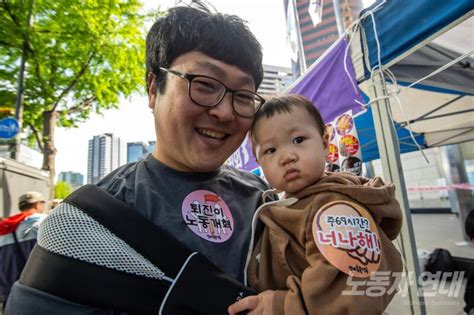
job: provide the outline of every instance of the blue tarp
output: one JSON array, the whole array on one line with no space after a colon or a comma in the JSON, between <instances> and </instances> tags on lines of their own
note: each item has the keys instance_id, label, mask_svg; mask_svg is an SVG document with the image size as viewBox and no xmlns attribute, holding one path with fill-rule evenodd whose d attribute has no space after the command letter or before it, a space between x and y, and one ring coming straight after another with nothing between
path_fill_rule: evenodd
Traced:
<instances>
[{"instance_id":1,"label":"blue tarp","mask_svg":"<svg viewBox=\"0 0 474 315\"><path fill-rule=\"evenodd\" d=\"M385 65L396 57L400 55L466 14L471 10L474 10L474 0L456 0L452 1L440 0L399 0L393 1L387 0L382 7L374 13L375 23L380 46L382 64ZM365 33L371 69L378 64L377 57L377 46L373 29L373 22L371 17L367 17L362 23ZM370 7L361 12L361 17L367 10L371 10L384 1L377 1Z\"/></svg>"}]
</instances>

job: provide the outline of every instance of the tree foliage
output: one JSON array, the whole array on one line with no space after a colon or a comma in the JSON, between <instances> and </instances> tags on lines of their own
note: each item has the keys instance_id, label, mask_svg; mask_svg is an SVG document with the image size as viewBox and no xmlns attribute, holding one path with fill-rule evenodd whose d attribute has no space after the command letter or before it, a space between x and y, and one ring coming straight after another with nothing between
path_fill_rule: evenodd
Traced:
<instances>
[{"instance_id":1,"label":"tree foliage","mask_svg":"<svg viewBox=\"0 0 474 315\"><path fill-rule=\"evenodd\" d=\"M54 158L56 150L54 146L54 126L77 127L78 123L87 120L92 112L100 113L104 110L118 107L120 100L138 91L144 91L144 22L148 16L139 13L142 4L137 0L53 0L1 0L0 5L0 106L14 107L21 58L26 55L23 130L28 126L45 156L42 168L51 171L54 179ZM30 24L27 18L31 11Z\"/></svg>"},{"instance_id":2,"label":"tree foliage","mask_svg":"<svg viewBox=\"0 0 474 315\"><path fill-rule=\"evenodd\" d=\"M72 186L67 182L62 181L58 181L54 188L54 197L57 199L65 199L72 191Z\"/></svg>"}]
</instances>

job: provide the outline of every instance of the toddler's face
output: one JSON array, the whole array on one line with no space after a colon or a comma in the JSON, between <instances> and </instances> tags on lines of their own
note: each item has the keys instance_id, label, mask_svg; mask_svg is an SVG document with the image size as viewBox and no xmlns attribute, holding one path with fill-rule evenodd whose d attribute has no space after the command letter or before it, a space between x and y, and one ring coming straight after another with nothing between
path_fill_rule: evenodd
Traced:
<instances>
[{"instance_id":1,"label":"toddler's face","mask_svg":"<svg viewBox=\"0 0 474 315\"><path fill-rule=\"evenodd\" d=\"M293 113L276 113L273 117L260 119L254 127L255 152L258 161L261 166L266 178L273 187L279 190L289 193L296 192L314 183L324 174L325 156L322 138L314 121L305 109L297 107L292 107Z\"/></svg>"}]
</instances>

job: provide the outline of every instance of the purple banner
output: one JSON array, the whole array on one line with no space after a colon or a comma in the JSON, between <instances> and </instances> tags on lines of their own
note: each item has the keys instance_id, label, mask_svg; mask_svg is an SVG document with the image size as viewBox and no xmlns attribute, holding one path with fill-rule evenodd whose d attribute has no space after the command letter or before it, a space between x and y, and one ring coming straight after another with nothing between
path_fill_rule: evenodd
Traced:
<instances>
[{"instance_id":1,"label":"purple banner","mask_svg":"<svg viewBox=\"0 0 474 315\"><path fill-rule=\"evenodd\" d=\"M355 90L344 68L344 54L348 44L346 39L341 39L328 53L314 68L304 74L300 81L287 93L303 95L312 101L319 110L325 123L332 121L338 116L351 109L354 115L362 110L361 106L354 101L357 100L362 103L364 103L361 92L356 83L355 77L355 73L349 51L346 63L347 69L355 85Z\"/></svg>"},{"instance_id":2,"label":"purple banner","mask_svg":"<svg viewBox=\"0 0 474 315\"><path fill-rule=\"evenodd\" d=\"M246 170L251 172L260 167L256 161L252 151L251 142L247 135L244 141L240 147L230 156L226 163L237 168Z\"/></svg>"}]
</instances>

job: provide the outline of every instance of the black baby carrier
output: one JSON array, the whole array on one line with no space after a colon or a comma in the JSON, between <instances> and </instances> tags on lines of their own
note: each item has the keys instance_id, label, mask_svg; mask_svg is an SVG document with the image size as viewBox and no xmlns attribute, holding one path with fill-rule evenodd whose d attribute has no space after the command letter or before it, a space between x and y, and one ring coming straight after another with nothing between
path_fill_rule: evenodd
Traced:
<instances>
[{"instance_id":1,"label":"black baby carrier","mask_svg":"<svg viewBox=\"0 0 474 315\"><path fill-rule=\"evenodd\" d=\"M238 299L256 293L228 276L199 253L192 252L127 205L94 185L86 185L69 196L42 224L36 245L20 278L20 283L73 302L105 309L133 314L227 314L227 307Z\"/></svg>"}]
</instances>

